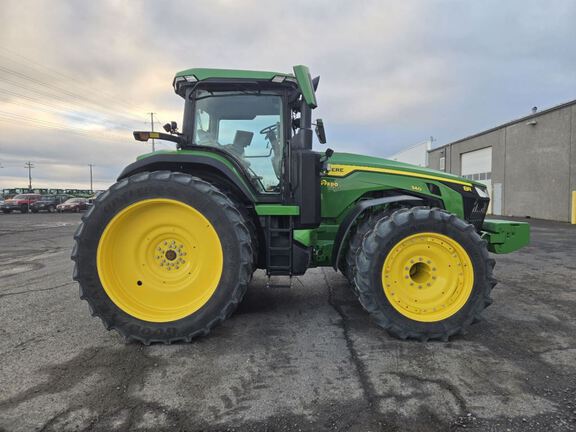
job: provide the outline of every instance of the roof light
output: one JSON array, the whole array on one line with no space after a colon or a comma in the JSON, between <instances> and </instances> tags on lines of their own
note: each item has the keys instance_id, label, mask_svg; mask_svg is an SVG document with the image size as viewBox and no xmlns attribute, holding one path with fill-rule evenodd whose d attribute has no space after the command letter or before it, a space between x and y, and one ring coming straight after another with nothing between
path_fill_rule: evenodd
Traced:
<instances>
[{"instance_id":1,"label":"roof light","mask_svg":"<svg viewBox=\"0 0 576 432\"><path fill-rule=\"evenodd\" d=\"M273 77L271 81L275 83L283 83L286 78L286 77L281 75L277 75Z\"/></svg>"},{"instance_id":2,"label":"roof light","mask_svg":"<svg viewBox=\"0 0 576 432\"><path fill-rule=\"evenodd\" d=\"M196 77L193 75L191 75L187 76L176 76L173 82L173 86L176 92L178 92L180 85L184 83L185 82L189 83L193 83L198 81Z\"/></svg>"}]
</instances>

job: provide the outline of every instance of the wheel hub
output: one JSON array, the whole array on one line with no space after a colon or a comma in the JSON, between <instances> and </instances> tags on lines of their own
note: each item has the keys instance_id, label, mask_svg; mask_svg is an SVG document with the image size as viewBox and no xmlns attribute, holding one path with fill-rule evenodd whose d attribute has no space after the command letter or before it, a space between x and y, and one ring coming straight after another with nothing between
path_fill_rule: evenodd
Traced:
<instances>
[{"instance_id":1,"label":"wheel hub","mask_svg":"<svg viewBox=\"0 0 576 432\"><path fill-rule=\"evenodd\" d=\"M187 262L187 254L188 256L187 248L184 243L172 238L158 242L152 253L154 256L155 264L162 270L168 271L177 270L182 266L185 266Z\"/></svg>"},{"instance_id":2,"label":"wheel hub","mask_svg":"<svg viewBox=\"0 0 576 432\"><path fill-rule=\"evenodd\" d=\"M217 288L223 269L223 253L218 234L210 222L196 209L179 201L167 199L147 199L128 206L114 217L108 224L100 240L97 255L98 273L103 287L110 298L118 307L133 316L146 321L159 322L173 321L194 313L208 301Z\"/></svg>"},{"instance_id":3,"label":"wheel hub","mask_svg":"<svg viewBox=\"0 0 576 432\"><path fill-rule=\"evenodd\" d=\"M472 265L468 254L458 242L442 234L436 233L420 233L408 237L397 243L386 257L382 271L382 283L385 294L392 306L403 315L414 320L428 322L443 320L456 313L466 302L472 290L474 278Z\"/></svg>"}]
</instances>

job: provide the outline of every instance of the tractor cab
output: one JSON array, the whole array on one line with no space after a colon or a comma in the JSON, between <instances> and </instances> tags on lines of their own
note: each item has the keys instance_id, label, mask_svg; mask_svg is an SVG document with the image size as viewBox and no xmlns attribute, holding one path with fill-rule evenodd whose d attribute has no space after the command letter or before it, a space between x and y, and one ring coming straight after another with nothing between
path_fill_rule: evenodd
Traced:
<instances>
[{"instance_id":1,"label":"tractor cab","mask_svg":"<svg viewBox=\"0 0 576 432\"><path fill-rule=\"evenodd\" d=\"M320 196L321 154L312 151L313 138L311 112L317 105L315 93L320 78L312 80L307 66L294 66L294 74L270 72L214 69L190 69L177 73L173 83L175 92L184 99L184 111L182 133L169 125L164 129L177 136L178 147L183 150L204 150L222 154L234 163L247 180L258 202L297 206L300 214L293 220L296 228L316 228L320 223ZM326 142L322 120L316 123L316 132L321 142Z\"/></svg>"}]
</instances>

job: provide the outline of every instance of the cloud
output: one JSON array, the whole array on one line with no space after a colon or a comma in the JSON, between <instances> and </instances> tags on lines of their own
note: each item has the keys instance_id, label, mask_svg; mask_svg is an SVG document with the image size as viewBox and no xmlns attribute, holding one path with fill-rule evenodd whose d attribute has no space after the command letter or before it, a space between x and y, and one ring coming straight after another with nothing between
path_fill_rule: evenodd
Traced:
<instances>
[{"instance_id":1,"label":"cloud","mask_svg":"<svg viewBox=\"0 0 576 432\"><path fill-rule=\"evenodd\" d=\"M194 66L289 71L293 64L308 63L313 73L322 75L318 96L320 106L315 114L325 120L331 148L384 156L434 135L441 144L525 114L535 105L545 107L576 98L576 52L572 46L576 36L576 2L561 0L548 4L531 0L464 2L447 0L427 1L300 1L284 2L258 1L132 1L101 0L97 2L6 0L0 3L3 24L0 28L0 147L0 187L7 187L20 177L25 181L24 160L36 161L38 182L61 182L67 186L86 185L86 164L94 163L103 182L112 182L121 168L150 147L132 140L131 130L144 128L151 110L164 122L181 119L182 100L172 92L171 83L174 72Z\"/></svg>"}]
</instances>

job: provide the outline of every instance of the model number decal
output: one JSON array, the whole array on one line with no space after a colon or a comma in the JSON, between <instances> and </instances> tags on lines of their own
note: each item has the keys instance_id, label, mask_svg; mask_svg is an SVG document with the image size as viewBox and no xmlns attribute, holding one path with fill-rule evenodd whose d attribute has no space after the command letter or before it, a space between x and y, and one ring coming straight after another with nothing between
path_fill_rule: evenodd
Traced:
<instances>
[{"instance_id":1,"label":"model number decal","mask_svg":"<svg viewBox=\"0 0 576 432\"><path fill-rule=\"evenodd\" d=\"M339 184L336 182L323 179L322 179L320 184L322 185L320 186L325 186L331 188L337 188Z\"/></svg>"}]
</instances>

